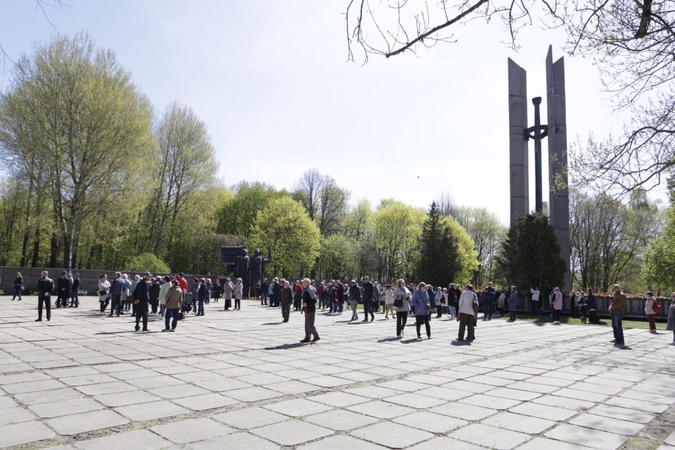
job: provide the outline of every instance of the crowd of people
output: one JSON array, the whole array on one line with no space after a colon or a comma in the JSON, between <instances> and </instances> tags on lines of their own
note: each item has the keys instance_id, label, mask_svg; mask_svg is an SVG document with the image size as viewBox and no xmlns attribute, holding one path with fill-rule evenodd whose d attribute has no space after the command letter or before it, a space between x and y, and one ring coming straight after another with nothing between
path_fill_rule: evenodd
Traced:
<instances>
[{"instance_id":1,"label":"crowd of people","mask_svg":"<svg viewBox=\"0 0 675 450\"><path fill-rule=\"evenodd\" d=\"M367 275L359 285L355 279L345 284L339 280L315 282L307 278L294 281L276 277L268 281L263 279L258 290L260 304L281 309L282 322L289 322L291 308L304 314L305 322L305 336L300 342L314 342L320 339L314 323L317 306L331 314L341 314L348 306L351 312L350 322L359 320L359 305L362 305L363 323L374 322L374 313L384 313L384 319L396 318L396 337L403 338L409 314L414 316L417 339L422 339L422 326L428 339L431 339L431 317L441 318L445 314L448 318L459 322L457 341L474 341L479 308L483 310L483 321L491 320L496 311L503 317L508 306L510 323L516 320L518 293L515 285L498 292L490 283L479 292L469 283L463 291L458 284L452 283L447 287L429 285L425 283L407 284L402 278L391 284L372 283ZM194 277L191 286L183 273L157 277L148 272L134 276L133 280L125 273L116 272L111 281L102 273L98 281L97 290L101 315L120 316L129 311L135 319L135 331L148 331L148 316L158 314L164 318L165 327L162 331L175 331L178 321L191 312L196 316L204 316L204 304L217 303L223 298L223 310L240 310L244 291L242 279L238 277L234 283L227 277L216 278L214 284L210 278ZM51 320L52 294L56 295L54 308L79 307L80 276L66 269L54 283L45 270L38 282L38 321L42 321L43 310L46 310L46 321ZM615 344L625 345L622 323L626 308L626 297L618 284L613 286L614 294L609 307ZM559 325L563 302L563 293L556 286L548 297L553 324ZM656 333L655 315L660 312L659 304L649 291L644 305L651 333ZM573 310L595 298L590 289L587 297L573 292L571 301ZM673 330L673 342L675 346L675 291L668 312L667 330ZM24 289L23 275L17 271L12 300L22 300L21 294ZM540 289L530 288L533 312L537 313L542 310Z\"/></svg>"}]
</instances>

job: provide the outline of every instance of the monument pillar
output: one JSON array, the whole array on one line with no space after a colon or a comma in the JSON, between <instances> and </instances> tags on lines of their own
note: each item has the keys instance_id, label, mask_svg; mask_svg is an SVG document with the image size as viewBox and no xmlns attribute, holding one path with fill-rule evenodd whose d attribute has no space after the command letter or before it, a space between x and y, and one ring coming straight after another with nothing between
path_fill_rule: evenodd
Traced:
<instances>
[{"instance_id":1,"label":"monument pillar","mask_svg":"<svg viewBox=\"0 0 675 450\"><path fill-rule=\"evenodd\" d=\"M514 224L518 216L526 216L529 212L528 144L525 136L528 125L527 114L528 105L527 98L527 83L525 70L509 58L508 63L509 109L509 128L510 138L509 142L510 156L510 200L511 224Z\"/></svg>"},{"instance_id":2,"label":"monument pillar","mask_svg":"<svg viewBox=\"0 0 675 450\"><path fill-rule=\"evenodd\" d=\"M549 200L550 222L554 230L560 246L560 256L564 261L567 269L565 273L564 284L561 288L565 294L571 291L570 266L570 260L569 203L566 113L564 62L562 57L553 63L552 47L549 46L546 62L547 107L548 117L548 144L549 166Z\"/></svg>"},{"instance_id":3,"label":"monument pillar","mask_svg":"<svg viewBox=\"0 0 675 450\"><path fill-rule=\"evenodd\" d=\"M535 126L528 128L527 111L526 71L512 60L508 58L509 114L510 188L511 225L514 224L518 216L524 216L530 213L529 203L528 138L534 138L536 144L546 136L548 140L549 174L549 207L550 221L560 246L560 256L566 267L562 289L564 293L569 293L571 288L570 262L569 208L567 141L565 95L564 57L553 63L551 46L549 46L546 62L547 112L548 125L544 125L539 122L538 111L541 98L533 99L535 110ZM535 152L536 165L538 166L537 211L541 211L541 168L540 147Z\"/></svg>"}]
</instances>

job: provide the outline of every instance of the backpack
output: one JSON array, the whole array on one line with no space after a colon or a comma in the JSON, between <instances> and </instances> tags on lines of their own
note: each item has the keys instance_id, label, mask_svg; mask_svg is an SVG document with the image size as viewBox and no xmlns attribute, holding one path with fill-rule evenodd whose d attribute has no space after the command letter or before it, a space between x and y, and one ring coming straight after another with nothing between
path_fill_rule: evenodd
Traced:
<instances>
[{"instance_id":1,"label":"backpack","mask_svg":"<svg viewBox=\"0 0 675 450\"><path fill-rule=\"evenodd\" d=\"M600 323L599 316L596 310L595 309L591 309L590 311L589 309L589 322L592 324L598 325Z\"/></svg>"}]
</instances>

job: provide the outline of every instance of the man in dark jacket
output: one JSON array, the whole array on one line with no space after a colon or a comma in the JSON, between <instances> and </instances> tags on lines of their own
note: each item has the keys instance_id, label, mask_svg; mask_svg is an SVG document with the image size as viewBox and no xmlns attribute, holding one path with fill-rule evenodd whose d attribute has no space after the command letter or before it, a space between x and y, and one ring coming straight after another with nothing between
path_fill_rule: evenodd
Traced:
<instances>
[{"instance_id":1,"label":"man in dark jacket","mask_svg":"<svg viewBox=\"0 0 675 450\"><path fill-rule=\"evenodd\" d=\"M148 307L150 299L150 286L151 288L150 277L152 276L148 271L143 275L143 279L137 284L133 294L134 304L136 307L136 312L135 316L136 320L135 330L139 332L140 328L139 323L142 318L143 321L143 327L142 331L148 331L147 325L148 323Z\"/></svg>"},{"instance_id":2,"label":"man in dark jacket","mask_svg":"<svg viewBox=\"0 0 675 450\"><path fill-rule=\"evenodd\" d=\"M267 278L263 278L260 284L260 289L259 293L260 297L261 305L267 305L267 296L269 285L267 281Z\"/></svg>"},{"instance_id":3,"label":"man in dark jacket","mask_svg":"<svg viewBox=\"0 0 675 450\"><path fill-rule=\"evenodd\" d=\"M321 339L320 338L314 324L315 323L316 305L317 300L314 287L311 284L311 282L307 277L300 282L303 289L302 294L302 310L305 316L305 338L300 343L315 342ZM311 335L313 338L310 342Z\"/></svg>"},{"instance_id":4,"label":"man in dark jacket","mask_svg":"<svg viewBox=\"0 0 675 450\"><path fill-rule=\"evenodd\" d=\"M46 317L47 321L50 321L51 315L51 293L54 288L54 283L48 276L48 272L44 270L41 274L41 279L37 282L38 298L38 317L36 320L36 322L42 321L42 317L43 305L46 306Z\"/></svg>"},{"instance_id":5,"label":"man in dark jacket","mask_svg":"<svg viewBox=\"0 0 675 450\"><path fill-rule=\"evenodd\" d=\"M368 276L363 277L363 285L362 289L363 295L364 317L363 322L368 322L368 316L370 313L370 322L374 321L373 305L374 293L374 289L373 285L370 281Z\"/></svg>"},{"instance_id":6,"label":"man in dark jacket","mask_svg":"<svg viewBox=\"0 0 675 450\"><path fill-rule=\"evenodd\" d=\"M122 307L121 298L123 292L126 288L126 285L124 281L121 277L121 272L116 272L109 291L109 295L111 299L111 310L109 316L112 317L113 315L120 316Z\"/></svg>"},{"instance_id":7,"label":"man in dark jacket","mask_svg":"<svg viewBox=\"0 0 675 450\"><path fill-rule=\"evenodd\" d=\"M156 315L159 304L160 282L160 277L156 277L151 279L150 292L150 302L152 313Z\"/></svg>"},{"instance_id":8,"label":"man in dark jacket","mask_svg":"<svg viewBox=\"0 0 675 450\"><path fill-rule=\"evenodd\" d=\"M81 285L81 282L79 273L75 273L74 276L71 289L71 301L70 306L75 308L79 307L79 289Z\"/></svg>"},{"instance_id":9,"label":"man in dark jacket","mask_svg":"<svg viewBox=\"0 0 675 450\"><path fill-rule=\"evenodd\" d=\"M56 288L57 286L57 299L56 308L67 307L69 298L70 298L72 286L72 279L68 276L66 271L63 271L61 275L57 279Z\"/></svg>"},{"instance_id":10,"label":"man in dark jacket","mask_svg":"<svg viewBox=\"0 0 675 450\"><path fill-rule=\"evenodd\" d=\"M283 280L283 287L280 294L281 298L280 302L281 306L283 322L285 323L289 321L290 311L290 307L293 301L293 293L292 289L288 280Z\"/></svg>"},{"instance_id":11,"label":"man in dark jacket","mask_svg":"<svg viewBox=\"0 0 675 450\"><path fill-rule=\"evenodd\" d=\"M273 290L273 294L274 302L270 304L271 306L278 307L280 306L281 294L282 285L281 284L277 278L275 277L274 281Z\"/></svg>"}]
</instances>

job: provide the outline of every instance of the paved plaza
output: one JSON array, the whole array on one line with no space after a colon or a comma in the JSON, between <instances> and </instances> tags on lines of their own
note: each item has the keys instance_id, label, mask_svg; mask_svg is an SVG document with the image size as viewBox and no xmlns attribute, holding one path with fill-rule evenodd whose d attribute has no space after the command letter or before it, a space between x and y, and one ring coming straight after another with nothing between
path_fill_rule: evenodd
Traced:
<instances>
[{"instance_id":1,"label":"paved plaza","mask_svg":"<svg viewBox=\"0 0 675 450\"><path fill-rule=\"evenodd\" d=\"M0 447L67 449L239 449L368 450L398 448L457 450L487 448L534 450L586 448L605 449L675 449L675 351L671 331L653 335L644 330L626 330L626 349L612 346L610 326L539 325L523 322L479 321L474 343L456 346L457 321L432 319L432 339L416 339L413 317L402 340L395 338L395 321L377 313L374 323L349 323L350 311L336 316L317 311L317 327L322 339L313 345L297 343L304 335L302 314L292 311L290 323L282 324L280 310L262 306L255 301L243 301L241 311L222 311L222 302L206 305L206 315L180 322L175 333L160 333L164 323L152 315L148 333L136 333L131 318L100 316L96 298L85 296L79 309L53 309L51 322L35 323L37 298L27 296L19 303L4 295L0 327Z\"/></svg>"}]
</instances>

